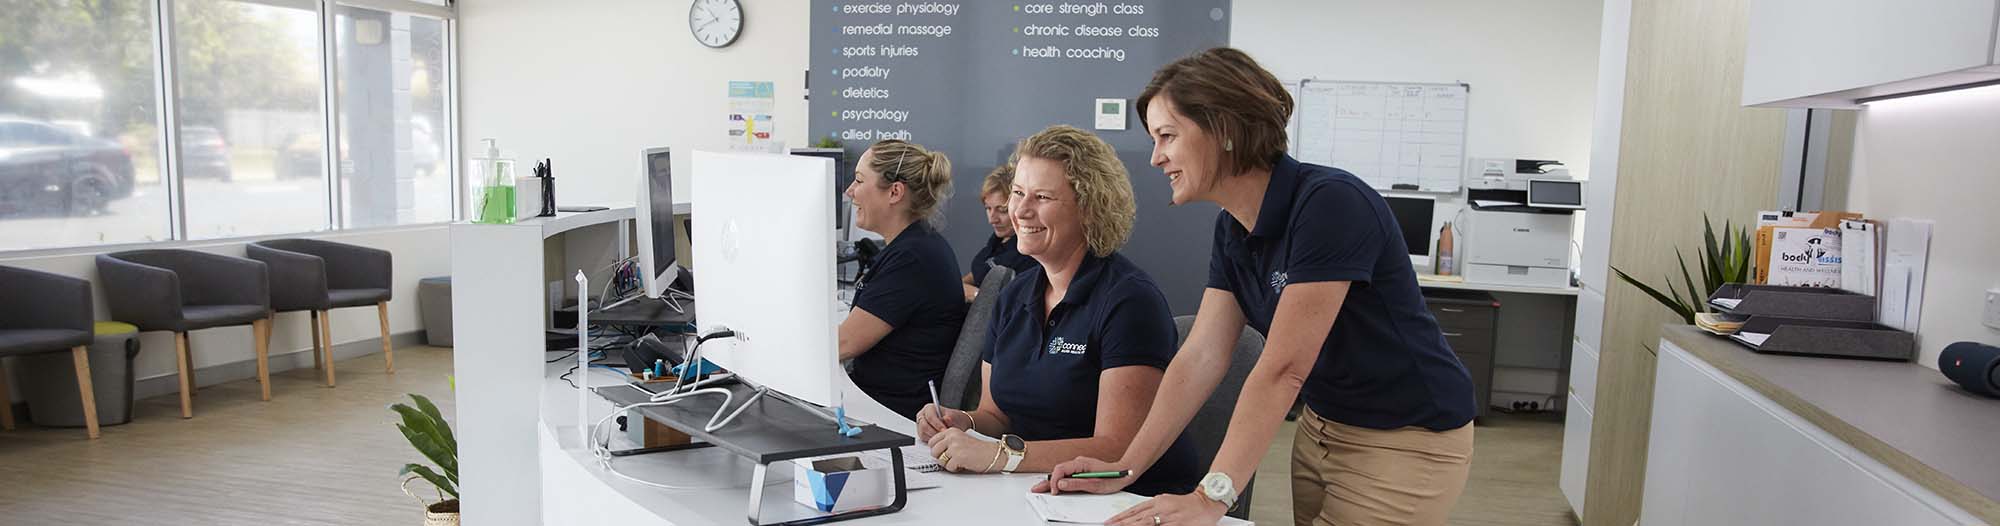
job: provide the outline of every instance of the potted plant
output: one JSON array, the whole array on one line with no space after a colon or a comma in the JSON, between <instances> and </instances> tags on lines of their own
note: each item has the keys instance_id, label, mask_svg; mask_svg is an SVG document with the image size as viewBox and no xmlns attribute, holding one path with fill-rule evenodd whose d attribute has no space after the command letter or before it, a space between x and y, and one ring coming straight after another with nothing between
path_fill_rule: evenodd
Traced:
<instances>
[{"instance_id":1,"label":"potted plant","mask_svg":"<svg viewBox=\"0 0 2000 526\"><path fill-rule=\"evenodd\" d=\"M1696 314L1710 311L1706 297L1727 283L1744 283L1749 275L1752 251L1747 226L1739 228L1726 221L1720 244L1708 217L1703 215L1705 246L1699 261L1704 279L1703 288L1698 288L1679 249L1675 250L1682 274L1685 291L1675 287L1671 277L1667 278L1667 291L1663 292L1646 284L1616 268L1611 268L1620 279L1637 287L1657 301L1672 310L1688 324L1694 324Z\"/></svg>"},{"instance_id":2,"label":"potted plant","mask_svg":"<svg viewBox=\"0 0 2000 526\"><path fill-rule=\"evenodd\" d=\"M418 463L407 463L399 473L403 480L403 491L426 506L426 526L459 526L458 461L457 444L449 424L431 400L419 394L410 394L417 407L401 403L391 405L391 409L400 415L402 421L395 425L415 449L434 464L436 468ZM419 478L433 485L438 497L438 502L426 502L409 491L408 485Z\"/></svg>"}]
</instances>

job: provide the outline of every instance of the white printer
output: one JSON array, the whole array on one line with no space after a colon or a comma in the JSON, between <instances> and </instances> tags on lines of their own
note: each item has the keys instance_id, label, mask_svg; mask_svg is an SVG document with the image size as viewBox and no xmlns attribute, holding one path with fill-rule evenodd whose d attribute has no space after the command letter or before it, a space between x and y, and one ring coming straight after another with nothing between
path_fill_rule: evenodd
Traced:
<instances>
[{"instance_id":1,"label":"white printer","mask_svg":"<svg viewBox=\"0 0 2000 526\"><path fill-rule=\"evenodd\" d=\"M1572 234L1575 211L1584 209L1584 182L1576 180L1557 161L1504 159L1475 159L1466 180L1468 202L1471 206L1465 230L1465 262L1461 271L1467 282L1543 287L1566 287L1570 285Z\"/></svg>"}]
</instances>

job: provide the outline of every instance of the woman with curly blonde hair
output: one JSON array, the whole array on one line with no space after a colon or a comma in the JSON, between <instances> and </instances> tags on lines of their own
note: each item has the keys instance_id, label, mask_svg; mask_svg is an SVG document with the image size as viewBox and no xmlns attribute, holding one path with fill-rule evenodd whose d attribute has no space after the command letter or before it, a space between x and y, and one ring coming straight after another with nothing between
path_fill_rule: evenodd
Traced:
<instances>
[{"instance_id":1,"label":"woman with curly blonde hair","mask_svg":"<svg viewBox=\"0 0 2000 526\"><path fill-rule=\"evenodd\" d=\"M918 412L918 433L942 465L954 472L1047 472L1058 463L1080 456L1117 455L1132 441L1151 406L1174 350L1177 334L1166 299L1148 274L1117 252L1131 236L1136 210L1130 178L1111 146L1088 132L1069 126L1053 126L1021 142L1008 205L1020 251L1040 264L1021 274L1001 293L989 328L988 345L983 354L981 401L976 410L942 413L928 406ZM1148 471L1125 490L1144 495L1189 491L1200 474L1191 443L1180 437ZM1003 439L998 443L978 440L970 431Z\"/></svg>"}]
</instances>

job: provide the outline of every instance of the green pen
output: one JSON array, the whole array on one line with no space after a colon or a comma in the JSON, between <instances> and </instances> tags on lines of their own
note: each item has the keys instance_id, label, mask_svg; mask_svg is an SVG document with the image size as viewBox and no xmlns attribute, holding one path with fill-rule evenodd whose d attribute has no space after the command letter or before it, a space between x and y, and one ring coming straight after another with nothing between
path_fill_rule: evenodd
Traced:
<instances>
[{"instance_id":1,"label":"green pen","mask_svg":"<svg viewBox=\"0 0 2000 526\"><path fill-rule=\"evenodd\" d=\"M1094 479L1125 478L1131 475L1129 470L1114 471L1084 472L1070 474L1067 478Z\"/></svg>"}]
</instances>

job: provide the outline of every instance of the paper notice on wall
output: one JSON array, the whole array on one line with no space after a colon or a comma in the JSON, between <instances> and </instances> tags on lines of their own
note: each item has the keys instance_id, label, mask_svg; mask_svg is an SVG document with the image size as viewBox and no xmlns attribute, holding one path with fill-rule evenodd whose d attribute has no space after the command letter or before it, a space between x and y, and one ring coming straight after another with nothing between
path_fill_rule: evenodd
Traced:
<instances>
[{"instance_id":1,"label":"paper notice on wall","mask_svg":"<svg viewBox=\"0 0 2000 526\"><path fill-rule=\"evenodd\" d=\"M783 153L783 144L775 139L775 93L774 82L764 81L728 81L728 124L727 129L729 149L733 151L750 151L774 153Z\"/></svg>"},{"instance_id":2,"label":"paper notice on wall","mask_svg":"<svg viewBox=\"0 0 2000 526\"><path fill-rule=\"evenodd\" d=\"M1768 264L1770 269L1767 280L1770 285L1785 286L1838 288L1841 284L1841 231L1835 228L1780 228L1774 228Z\"/></svg>"}]
</instances>

